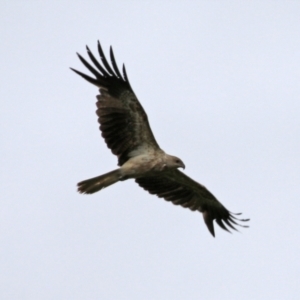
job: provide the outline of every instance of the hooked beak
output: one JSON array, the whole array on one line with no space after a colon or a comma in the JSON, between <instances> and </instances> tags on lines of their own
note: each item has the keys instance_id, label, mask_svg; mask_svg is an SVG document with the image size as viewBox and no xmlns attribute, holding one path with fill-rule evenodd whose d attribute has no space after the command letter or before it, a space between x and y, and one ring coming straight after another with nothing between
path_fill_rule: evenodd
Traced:
<instances>
[{"instance_id":1,"label":"hooked beak","mask_svg":"<svg viewBox=\"0 0 300 300\"><path fill-rule=\"evenodd\" d=\"M180 167L183 169L185 169L185 166L183 162Z\"/></svg>"}]
</instances>

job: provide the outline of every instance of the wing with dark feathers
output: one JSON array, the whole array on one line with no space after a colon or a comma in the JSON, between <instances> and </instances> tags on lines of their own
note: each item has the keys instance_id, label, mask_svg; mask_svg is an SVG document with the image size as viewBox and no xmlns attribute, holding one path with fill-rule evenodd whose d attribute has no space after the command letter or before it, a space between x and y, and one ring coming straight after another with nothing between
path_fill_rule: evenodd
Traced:
<instances>
[{"instance_id":1,"label":"wing with dark feathers","mask_svg":"<svg viewBox=\"0 0 300 300\"><path fill-rule=\"evenodd\" d=\"M100 129L107 145L114 154L118 156L118 165L122 165L137 151L139 153L145 149L153 148L154 149L160 149L150 128L147 115L134 93L130 85L126 72L125 66L123 64L123 77L118 68L113 53L112 46L110 50L111 67L106 59L99 41L98 42L98 51L102 64L98 62L88 47L86 47L88 55L94 66L89 63L81 56L77 54L80 60L85 66L95 77L95 78L89 76L76 70L71 68L76 73L91 83L100 88L100 95L97 96L97 108L98 121L100 125Z\"/></svg>"},{"instance_id":2,"label":"wing with dark feathers","mask_svg":"<svg viewBox=\"0 0 300 300\"><path fill-rule=\"evenodd\" d=\"M223 229L229 232L229 229L237 230L234 226L249 227L244 225L239 224L238 221L247 221L250 219L239 219L235 216L240 214L234 214L230 212L202 185L196 182L177 169L170 171L166 171L159 175L138 178L135 180L140 186L151 194L155 194L159 197L171 202L176 205L180 205L193 211L200 211L203 215L204 220L208 229L213 236L215 237L213 221L215 220L218 225Z\"/></svg>"}]
</instances>

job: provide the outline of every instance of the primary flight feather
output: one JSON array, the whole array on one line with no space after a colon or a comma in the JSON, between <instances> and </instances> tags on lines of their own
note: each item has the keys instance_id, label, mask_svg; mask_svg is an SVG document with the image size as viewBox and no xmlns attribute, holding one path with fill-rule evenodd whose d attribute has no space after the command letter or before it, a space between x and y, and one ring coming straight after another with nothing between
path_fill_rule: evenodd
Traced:
<instances>
[{"instance_id":1,"label":"primary flight feather","mask_svg":"<svg viewBox=\"0 0 300 300\"><path fill-rule=\"evenodd\" d=\"M96 59L88 47L86 47L88 55L94 66L89 63L81 56L77 54L81 61L94 77L90 76L71 68L76 73L99 88L100 93L97 97L97 113L102 135L108 147L118 158L118 164L119 168L103 175L77 183L79 193L92 194L119 181L134 178L138 185L147 191L175 204L192 210L201 212L208 229L213 236L215 235L213 221L217 223L221 228L228 231L229 228L236 230L235 226L248 227L237 222L240 221L248 221L248 219L239 219L225 208L206 188L183 173L177 168L185 168L184 164L180 158L165 153L159 146L151 130L147 115L133 91L129 82L124 64L121 74L117 66L111 46L110 51L111 66L107 61L101 46L98 41L98 50L101 62Z\"/></svg>"}]
</instances>

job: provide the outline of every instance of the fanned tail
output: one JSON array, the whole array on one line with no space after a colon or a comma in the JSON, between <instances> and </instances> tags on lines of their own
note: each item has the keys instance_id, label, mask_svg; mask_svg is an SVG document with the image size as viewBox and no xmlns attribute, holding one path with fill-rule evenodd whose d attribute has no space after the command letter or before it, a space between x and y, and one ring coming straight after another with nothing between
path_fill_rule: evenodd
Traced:
<instances>
[{"instance_id":1,"label":"fanned tail","mask_svg":"<svg viewBox=\"0 0 300 300\"><path fill-rule=\"evenodd\" d=\"M97 177L82 181L77 184L79 193L87 194L91 194L99 191L104 188L109 186L119 181L120 179L120 173L119 169L117 169Z\"/></svg>"}]
</instances>

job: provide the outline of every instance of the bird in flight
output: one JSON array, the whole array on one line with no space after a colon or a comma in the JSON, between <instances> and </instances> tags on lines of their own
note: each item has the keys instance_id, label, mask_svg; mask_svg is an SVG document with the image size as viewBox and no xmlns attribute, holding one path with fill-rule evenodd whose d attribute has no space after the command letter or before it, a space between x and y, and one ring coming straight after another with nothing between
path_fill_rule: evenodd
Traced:
<instances>
[{"instance_id":1,"label":"bird in flight","mask_svg":"<svg viewBox=\"0 0 300 300\"><path fill-rule=\"evenodd\" d=\"M192 179L178 169L186 167L180 158L168 154L160 148L151 130L147 115L137 98L129 82L124 63L121 75L119 70L111 46L110 51L111 66L108 62L98 40L98 51L101 61L97 60L88 47L86 47L88 55L94 66L87 62L81 55L77 54L81 62L94 76L94 78L72 68L73 71L98 88L100 93L97 97L97 115L103 137L108 147L118 158L118 168L110 172L78 183L78 192L85 194L91 194L99 191L104 188L123 180L134 179L137 184L149 193L191 210L201 212L205 223L210 233L215 236L213 220L223 229L230 232L229 228L236 230L235 226L248 227L239 223L250 219L238 219L236 214L229 211L202 185Z\"/></svg>"}]
</instances>

